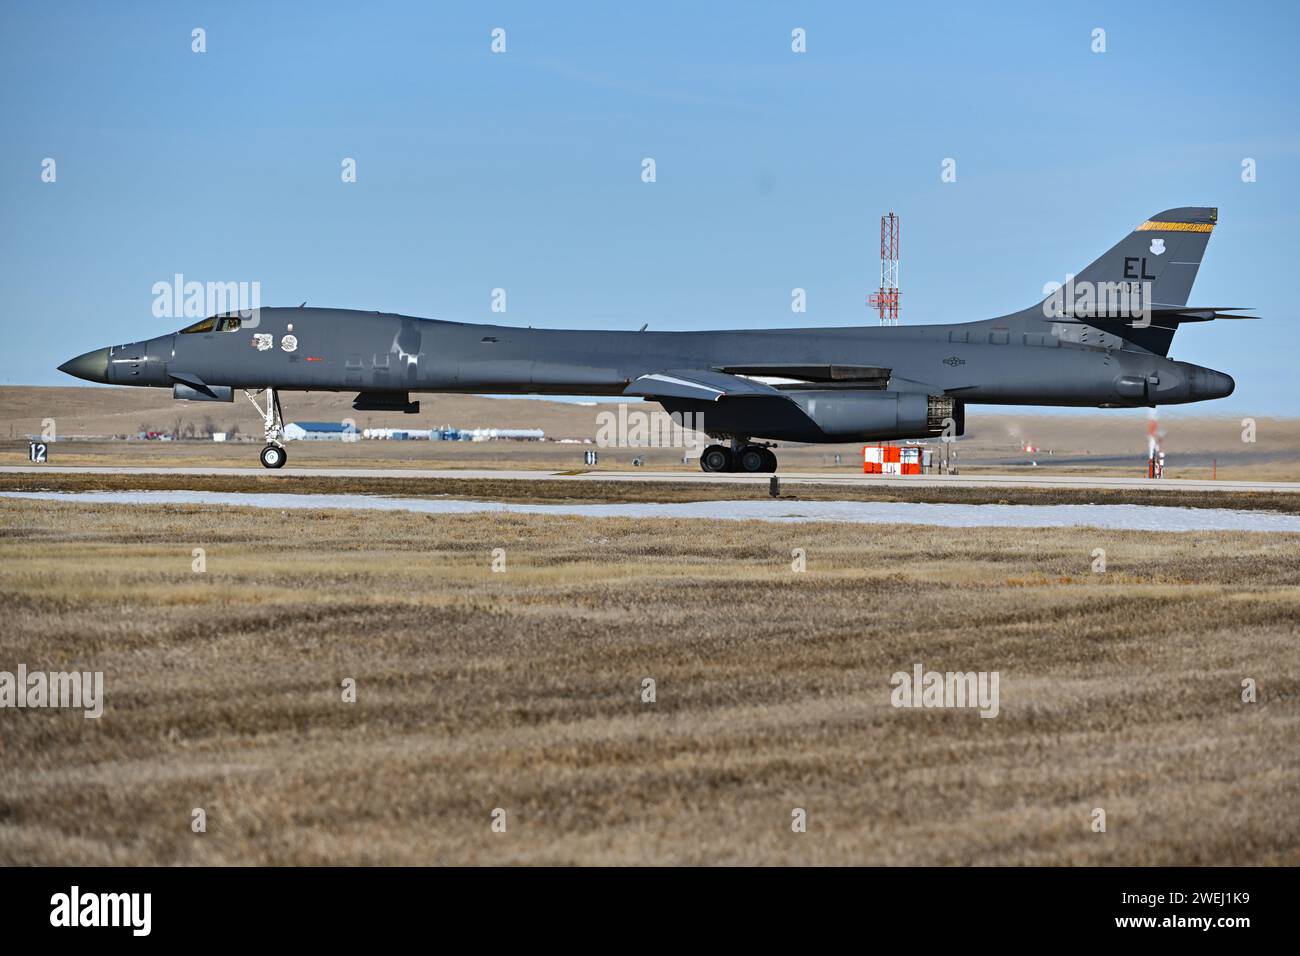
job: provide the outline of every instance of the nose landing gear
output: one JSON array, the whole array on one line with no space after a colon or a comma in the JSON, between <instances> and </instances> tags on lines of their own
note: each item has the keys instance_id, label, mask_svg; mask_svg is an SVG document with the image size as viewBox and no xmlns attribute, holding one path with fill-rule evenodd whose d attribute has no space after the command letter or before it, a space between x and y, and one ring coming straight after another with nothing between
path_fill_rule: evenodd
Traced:
<instances>
[{"instance_id":1,"label":"nose landing gear","mask_svg":"<svg viewBox=\"0 0 1300 956\"><path fill-rule=\"evenodd\" d=\"M279 445L268 444L260 451L260 459L263 466L267 468L274 469L281 468L287 459L287 455L284 449Z\"/></svg>"},{"instance_id":2,"label":"nose landing gear","mask_svg":"<svg viewBox=\"0 0 1300 956\"><path fill-rule=\"evenodd\" d=\"M264 436L267 443L260 453L260 459L263 466L269 469L280 469L287 460L287 454L284 444L284 426L282 410L277 389L268 387L265 391L265 407L259 403L256 396L260 393L245 389L245 395L263 417L264 425Z\"/></svg>"},{"instance_id":3,"label":"nose landing gear","mask_svg":"<svg viewBox=\"0 0 1300 956\"><path fill-rule=\"evenodd\" d=\"M776 471L778 462L776 456L767 446L750 442L748 439L734 439L730 448L722 445L710 445L703 452L700 459L702 469L706 472L768 473Z\"/></svg>"}]
</instances>

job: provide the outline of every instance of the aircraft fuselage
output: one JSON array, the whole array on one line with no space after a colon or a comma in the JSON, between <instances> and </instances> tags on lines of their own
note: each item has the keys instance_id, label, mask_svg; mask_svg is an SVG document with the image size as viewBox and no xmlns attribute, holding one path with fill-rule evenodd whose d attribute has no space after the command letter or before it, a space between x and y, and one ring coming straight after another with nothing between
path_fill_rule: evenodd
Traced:
<instances>
[{"instance_id":1,"label":"aircraft fuselage","mask_svg":"<svg viewBox=\"0 0 1300 956\"><path fill-rule=\"evenodd\" d=\"M550 330L458 323L389 314L315 308L266 308L231 331L175 333L108 349L107 383L172 387L175 372L227 387L294 390L443 392L612 396L622 394L632 380L658 370L771 364L878 366L891 370L891 379L922 383L970 403L1125 407L1192 402L1231 393L1231 379L1222 373L1123 346L1123 340L1096 332L1094 342L1069 341L1072 328L1043 321L1041 330L1029 332L997 327L997 320L947 325L685 332Z\"/></svg>"}]
</instances>

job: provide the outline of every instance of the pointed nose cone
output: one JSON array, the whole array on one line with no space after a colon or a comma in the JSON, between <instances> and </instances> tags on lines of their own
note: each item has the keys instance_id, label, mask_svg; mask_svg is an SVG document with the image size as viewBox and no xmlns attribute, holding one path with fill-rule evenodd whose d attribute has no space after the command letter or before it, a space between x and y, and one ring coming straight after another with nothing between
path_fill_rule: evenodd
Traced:
<instances>
[{"instance_id":1,"label":"pointed nose cone","mask_svg":"<svg viewBox=\"0 0 1300 956\"><path fill-rule=\"evenodd\" d=\"M107 347L82 354L60 365L59 370L76 377L89 381L99 383L108 383L109 351Z\"/></svg>"}]
</instances>

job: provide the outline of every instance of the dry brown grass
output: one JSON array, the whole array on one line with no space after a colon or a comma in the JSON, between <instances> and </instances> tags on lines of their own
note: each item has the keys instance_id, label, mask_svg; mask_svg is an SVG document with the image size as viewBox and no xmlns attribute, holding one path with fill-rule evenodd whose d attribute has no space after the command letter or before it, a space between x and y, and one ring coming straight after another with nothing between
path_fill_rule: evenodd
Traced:
<instances>
[{"instance_id":1,"label":"dry brown grass","mask_svg":"<svg viewBox=\"0 0 1300 956\"><path fill-rule=\"evenodd\" d=\"M471 863L1294 864L1300 861L1300 660L1295 651L1300 605L1300 536L905 527L609 520L513 515L440 516L0 502L0 668L104 670L108 710L98 722L70 712L0 710L0 863ZM919 661L930 668L999 670L1002 715L892 709L888 676ZM1260 703L1241 704L1238 684L1247 675L1260 682ZM339 682L350 675L359 683L358 703L341 703ZM1109 833L1089 832L1091 808L1107 809ZM207 808L209 832L190 833L191 808ZM658 703L639 702L641 678L658 680ZM809 833L791 833L790 810L807 808ZM508 833L489 832L492 808L507 808ZM191 547L207 549L207 574L191 573ZM1089 572L1094 547L1107 549L1108 573ZM509 570L492 574L490 550L505 547ZM791 549L807 549L808 572L791 572Z\"/></svg>"}]
</instances>

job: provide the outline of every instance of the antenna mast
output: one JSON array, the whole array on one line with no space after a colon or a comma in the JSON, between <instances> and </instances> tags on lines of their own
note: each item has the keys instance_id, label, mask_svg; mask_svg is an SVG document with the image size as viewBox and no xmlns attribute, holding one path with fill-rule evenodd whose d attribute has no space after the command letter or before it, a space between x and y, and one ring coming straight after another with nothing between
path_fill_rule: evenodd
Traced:
<instances>
[{"instance_id":1,"label":"antenna mast","mask_svg":"<svg viewBox=\"0 0 1300 956\"><path fill-rule=\"evenodd\" d=\"M869 295L867 301L869 306L879 311L881 325L887 326L891 325L895 326L899 324L900 302L899 282L900 220L892 211L881 217L881 255L880 286L877 292Z\"/></svg>"}]
</instances>

